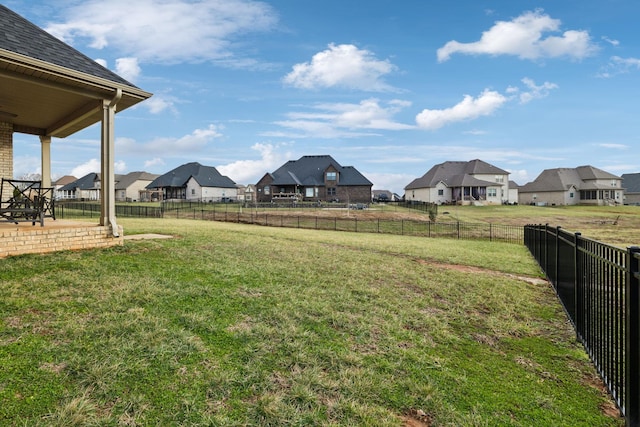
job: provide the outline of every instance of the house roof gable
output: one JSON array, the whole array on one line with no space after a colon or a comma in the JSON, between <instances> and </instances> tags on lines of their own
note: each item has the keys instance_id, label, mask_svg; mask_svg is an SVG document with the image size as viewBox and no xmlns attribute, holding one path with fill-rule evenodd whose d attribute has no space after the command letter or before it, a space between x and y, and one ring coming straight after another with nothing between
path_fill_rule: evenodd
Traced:
<instances>
[{"instance_id":1,"label":"house roof gable","mask_svg":"<svg viewBox=\"0 0 640 427\"><path fill-rule=\"evenodd\" d=\"M640 193L640 173L631 173L629 174L624 174L621 176L622 180L622 185L625 189L627 193Z\"/></svg>"},{"instance_id":2,"label":"house roof gable","mask_svg":"<svg viewBox=\"0 0 640 427\"><path fill-rule=\"evenodd\" d=\"M481 160L476 159L471 161L449 161L438 164L434 166L421 177L414 180L405 187L405 190L423 188L434 188L440 181L450 187L461 186L477 186L500 185L496 183L477 179L474 175L508 175L510 173Z\"/></svg>"},{"instance_id":3,"label":"house roof gable","mask_svg":"<svg viewBox=\"0 0 640 427\"><path fill-rule=\"evenodd\" d=\"M192 178L202 187L235 188L236 183L226 176L221 175L214 167L204 166L197 162L190 162L182 165L153 180L146 188L150 189L154 188L175 187L186 187L188 180Z\"/></svg>"},{"instance_id":4,"label":"house roof gable","mask_svg":"<svg viewBox=\"0 0 640 427\"><path fill-rule=\"evenodd\" d=\"M96 184L96 182L99 182L100 178L99 174L92 172L76 180L61 187L60 190L66 191L87 190L95 190L99 188Z\"/></svg>"},{"instance_id":5,"label":"house roof gable","mask_svg":"<svg viewBox=\"0 0 640 427\"><path fill-rule=\"evenodd\" d=\"M544 169L535 180L520 187L519 191L523 193L534 192L561 192L568 191L573 187L577 190L611 189L610 185L594 182L602 179L621 179L621 178L600 169L590 166L582 166L575 168L564 168Z\"/></svg>"},{"instance_id":6,"label":"house roof gable","mask_svg":"<svg viewBox=\"0 0 640 427\"><path fill-rule=\"evenodd\" d=\"M271 174L273 177L273 185L285 186L287 185L320 186L324 186L324 174L327 169L335 169L339 174L339 186L352 186L356 185L373 186L371 182L352 166L342 166L329 155L311 155L304 156L295 161L291 160L287 162Z\"/></svg>"},{"instance_id":7,"label":"house roof gable","mask_svg":"<svg viewBox=\"0 0 640 427\"><path fill-rule=\"evenodd\" d=\"M139 181L146 181L151 182L159 176L158 174L151 174L147 172L141 171L134 171L136 172L131 172L125 175L120 175L116 181L115 190L125 190L129 187L135 183Z\"/></svg>"}]
</instances>

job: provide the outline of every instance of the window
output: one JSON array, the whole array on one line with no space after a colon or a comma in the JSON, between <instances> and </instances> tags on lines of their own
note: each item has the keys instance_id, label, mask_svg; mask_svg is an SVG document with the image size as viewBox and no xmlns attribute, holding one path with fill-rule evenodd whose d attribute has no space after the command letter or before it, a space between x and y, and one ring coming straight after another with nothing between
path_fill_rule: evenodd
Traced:
<instances>
[{"instance_id":1,"label":"window","mask_svg":"<svg viewBox=\"0 0 640 427\"><path fill-rule=\"evenodd\" d=\"M327 190L327 195L330 196L334 196L338 193L336 193L336 188L334 187L328 187Z\"/></svg>"},{"instance_id":2,"label":"window","mask_svg":"<svg viewBox=\"0 0 640 427\"><path fill-rule=\"evenodd\" d=\"M264 185L264 194L266 195L270 195L270 190L271 192L270 186L266 185L265 187Z\"/></svg>"},{"instance_id":3,"label":"window","mask_svg":"<svg viewBox=\"0 0 640 427\"><path fill-rule=\"evenodd\" d=\"M505 182L504 181L504 176L502 175L496 175L495 178L496 178L496 182L501 183Z\"/></svg>"},{"instance_id":4,"label":"window","mask_svg":"<svg viewBox=\"0 0 640 427\"><path fill-rule=\"evenodd\" d=\"M438 192L438 196L444 196L444 191L443 189L439 189Z\"/></svg>"},{"instance_id":5,"label":"window","mask_svg":"<svg viewBox=\"0 0 640 427\"><path fill-rule=\"evenodd\" d=\"M497 195L497 189L495 188L488 188L487 191L487 196L490 197L496 197Z\"/></svg>"},{"instance_id":6,"label":"window","mask_svg":"<svg viewBox=\"0 0 640 427\"><path fill-rule=\"evenodd\" d=\"M305 197L314 197L315 195L314 189L313 187L309 187L305 189Z\"/></svg>"},{"instance_id":7,"label":"window","mask_svg":"<svg viewBox=\"0 0 640 427\"><path fill-rule=\"evenodd\" d=\"M570 192L569 195L570 198L574 198L574 193L572 192Z\"/></svg>"},{"instance_id":8,"label":"window","mask_svg":"<svg viewBox=\"0 0 640 427\"><path fill-rule=\"evenodd\" d=\"M195 189L191 189L191 195L195 195Z\"/></svg>"},{"instance_id":9,"label":"window","mask_svg":"<svg viewBox=\"0 0 640 427\"><path fill-rule=\"evenodd\" d=\"M331 172L327 172L326 175L326 180L329 181L336 181L337 179L337 172L333 171Z\"/></svg>"}]
</instances>

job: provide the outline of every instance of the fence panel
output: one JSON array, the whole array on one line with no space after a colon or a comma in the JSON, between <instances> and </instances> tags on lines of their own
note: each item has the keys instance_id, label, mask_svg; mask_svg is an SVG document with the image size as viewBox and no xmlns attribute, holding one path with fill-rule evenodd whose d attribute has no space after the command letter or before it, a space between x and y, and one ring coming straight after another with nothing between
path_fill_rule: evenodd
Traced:
<instances>
[{"instance_id":1,"label":"fence panel","mask_svg":"<svg viewBox=\"0 0 640 427\"><path fill-rule=\"evenodd\" d=\"M639 259L640 248L630 248L626 250L582 237L580 233L568 233L559 227L553 228L546 225L527 225L524 232L526 246L537 261L554 287L575 329L577 337L582 343L611 394L626 419L627 426L640 426L640 342L640 298L638 298L640 283L639 264L630 262Z\"/></svg>"}]
</instances>

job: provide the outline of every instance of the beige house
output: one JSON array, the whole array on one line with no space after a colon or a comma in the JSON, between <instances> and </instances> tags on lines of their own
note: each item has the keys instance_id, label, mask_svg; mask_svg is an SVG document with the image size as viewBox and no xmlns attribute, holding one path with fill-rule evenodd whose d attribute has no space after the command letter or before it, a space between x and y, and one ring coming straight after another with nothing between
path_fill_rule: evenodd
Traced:
<instances>
[{"instance_id":1,"label":"beige house","mask_svg":"<svg viewBox=\"0 0 640 427\"><path fill-rule=\"evenodd\" d=\"M566 168L546 169L533 181L524 185L519 188L519 203L524 204L546 206L583 204L588 205L615 205L623 203L623 197L622 178L592 166L587 165L574 168Z\"/></svg>"},{"instance_id":2,"label":"beige house","mask_svg":"<svg viewBox=\"0 0 640 427\"><path fill-rule=\"evenodd\" d=\"M405 187L405 201L417 201L440 204L493 204L514 203L509 198L509 172L477 159L469 161L448 161L434 166L421 177L414 180Z\"/></svg>"},{"instance_id":3,"label":"beige house","mask_svg":"<svg viewBox=\"0 0 640 427\"><path fill-rule=\"evenodd\" d=\"M160 175L156 174L152 174L142 171L137 171L122 175L116 175L116 183L115 187L116 195L116 201L122 202L143 201L147 201L148 193L145 187L148 185Z\"/></svg>"}]
</instances>

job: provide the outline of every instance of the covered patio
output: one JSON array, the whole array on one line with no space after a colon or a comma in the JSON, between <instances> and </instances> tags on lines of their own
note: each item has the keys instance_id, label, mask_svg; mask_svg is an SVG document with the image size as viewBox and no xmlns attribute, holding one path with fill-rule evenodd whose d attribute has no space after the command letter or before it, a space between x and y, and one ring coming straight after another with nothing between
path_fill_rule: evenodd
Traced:
<instances>
[{"instance_id":1,"label":"covered patio","mask_svg":"<svg viewBox=\"0 0 640 427\"><path fill-rule=\"evenodd\" d=\"M115 214L114 139L115 114L135 105L152 95L145 92L2 5L0 5L0 27L4 30L0 40L0 177L13 179L14 132L38 136L40 141L41 173L41 187L51 187L51 145L64 144L64 140L52 142L52 138L65 138L96 123L100 123L100 151L102 183L101 192L101 212L98 224L75 223L47 218L42 226L29 223L16 224L8 221L0 221L0 257L25 253L36 253L60 250L123 245L123 230L117 223ZM3 201L12 195L0 194Z\"/></svg>"}]
</instances>

